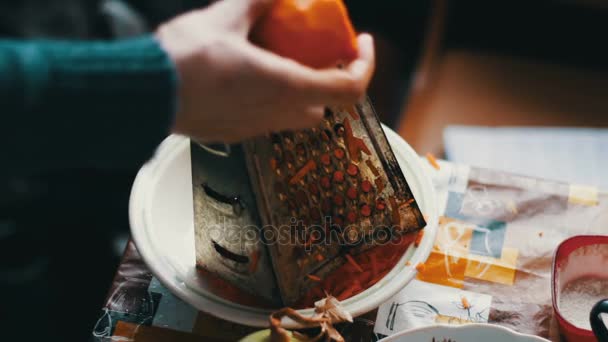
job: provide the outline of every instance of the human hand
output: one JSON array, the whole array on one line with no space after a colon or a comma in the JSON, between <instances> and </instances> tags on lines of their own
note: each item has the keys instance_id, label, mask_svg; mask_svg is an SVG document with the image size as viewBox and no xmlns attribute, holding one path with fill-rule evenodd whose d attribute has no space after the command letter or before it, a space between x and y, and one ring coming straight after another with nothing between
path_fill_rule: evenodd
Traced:
<instances>
[{"instance_id":1,"label":"human hand","mask_svg":"<svg viewBox=\"0 0 608 342\"><path fill-rule=\"evenodd\" d=\"M373 73L375 61L373 39L369 34L363 34L358 37L359 57L342 69L315 70L267 51L251 43L248 39L249 32L256 21L272 5L272 0L221 0L205 9L193 11L176 18L161 26L155 35L176 65L179 77L178 106L173 132L190 136L201 142L233 142L272 131L306 128L316 125L323 116L325 106L352 105L363 97Z\"/></svg>"}]
</instances>

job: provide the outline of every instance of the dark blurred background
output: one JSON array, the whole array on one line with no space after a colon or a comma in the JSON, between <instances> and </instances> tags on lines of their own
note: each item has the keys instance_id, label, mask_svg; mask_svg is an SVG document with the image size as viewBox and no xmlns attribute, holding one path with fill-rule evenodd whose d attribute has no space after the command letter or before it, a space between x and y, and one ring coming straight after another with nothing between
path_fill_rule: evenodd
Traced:
<instances>
[{"instance_id":1,"label":"dark blurred background","mask_svg":"<svg viewBox=\"0 0 608 342\"><path fill-rule=\"evenodd\" d=\"M378 64L370 95L382 119L401 134L421 153L442 151L441 131L447 124L607 126L608 120L606 99L608 59L605 36L608 31L608 7L601 1L413 1L403 2L346 0L357 29L374 32L377 44ZM32 335L32 340L82 341L88 339L128 237L127 203L131 184L137 170L66 169L49 174L0 180L0 327L3 337ZM206 1L182 0L0 0L0 38L5 39L57 38L62 39L116 39L152 31L160 22L189 9L204 6Z\"/></svg>"}]
</instances>

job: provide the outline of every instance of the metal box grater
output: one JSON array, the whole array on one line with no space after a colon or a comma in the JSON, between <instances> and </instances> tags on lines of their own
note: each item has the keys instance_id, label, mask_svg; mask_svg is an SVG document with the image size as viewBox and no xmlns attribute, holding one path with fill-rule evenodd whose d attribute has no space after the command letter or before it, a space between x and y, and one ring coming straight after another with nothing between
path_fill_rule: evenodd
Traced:
<instances>
[{"instance_id":1,"label":"metal box grater","mask_svg":"<svg viewBox=\"0 0 608 342\"><path fill-rule=\"evenodd\" d=\"M323 121L318 127L306 130L275 133L250 140L222 151L192 143L192 166L194 197L197 265L217 274L248 292L256 294L276 304L291 305L316 284L314 279L324 277L345 262L344 254L355 254L384 242L393 236L420 230L426 223L400 169L370 102L366 100L350 109L327 109ZM209 222L222 222L218 227L212 227Z\"/></svg>"}]
</instances>

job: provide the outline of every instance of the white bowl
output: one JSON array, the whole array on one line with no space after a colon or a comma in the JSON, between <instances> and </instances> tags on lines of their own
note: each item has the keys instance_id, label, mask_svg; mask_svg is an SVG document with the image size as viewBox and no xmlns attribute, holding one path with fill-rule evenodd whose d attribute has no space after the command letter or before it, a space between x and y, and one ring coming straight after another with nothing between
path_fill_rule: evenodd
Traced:
<instances>
[{"instance_id":1,"label":"white bowl","mask_svg":"<svg viewBox=\"0 0 608 342\"><path fill-rule=\"evenodd\" d=\"M193 209L189 139L174 135L167 138L159 147L153 159L143 166L135 179L131 193L129 212L132 236L143 259L159 281L175 295L200 310L229 321L252 326L268 326L269 310L238 304L219 297L210 291L202 277L195 268ZM438 213L436 196L429 176L425 173L419 157L405 141L390 129L384 127L388 139L419 205L427 220L424 237L417 248L412 245L393 269L382 279L372 287L342 302L346 310L354 316L360 315L376 308L405 286L416 274L414 265L427 259L434 242L438 221ZM289 319L284 319L284 325L288 328L297 328L297 324ZM312 315L312 308L298 311L305 316ZM410 261L411 265L406 267L406 261Z\"/></svg>"},{"instance_id":2,"label":"white bowl","mask_svg":"<svg viewBox=\"0 0 608 342\"><path fill-rule=\"evenodd\" d=\"M500 342L548 342L548 340L535 336L522 334L501 326L490 324L467 324L459 326L438 325L419 328L405 331L392 335L381 340L378 342L431 342L434 337L436 342L442 342L444 338L453 342L485 341Z\"/></svg>"}]
</instances>

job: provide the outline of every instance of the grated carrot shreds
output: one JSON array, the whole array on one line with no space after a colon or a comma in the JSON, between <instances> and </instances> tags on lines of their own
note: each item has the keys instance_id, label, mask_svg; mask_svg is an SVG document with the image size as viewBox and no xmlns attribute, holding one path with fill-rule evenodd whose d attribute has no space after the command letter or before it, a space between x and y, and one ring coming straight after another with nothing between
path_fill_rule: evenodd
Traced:
<instances>
[{"instance_id":1,"label":"grated carrot shreds","mask_svg":"<svg viewBox=\"0 0 608 342\"><path fill-rule=\"evenodd\" d=\"M418 263L416 266L416 270L419 272L424 272L425 268L425 265L422 263Z\"/></svg>"},{"instance_id":2,"label":"grated carrot shreds","mask_svg":"<svg viewBox=\"0 0 608 342\"><path fill-rule=\"evenodd\" d=\"M370 262L372 278L376 277L376 276L378 273L378 266L376 256L375 254L371 254L370 257Z\"/></svg>"},{"instance_id":3,"label":"grated carrot shreds","mask_svg":"<svg viewBox=\"0 0 608 342\"><path fill-rule=\"evenodd\" d=\"M373 278L367 283L367 287L369 287L373 285L379 281L386 276L386 274L391 270L387 270L385 271Z\"/></svg>"},{"instance_id":4,"label":"grated carrot shreds","mask_svg":"<svg viewBox=\"0 0 608 342\"><path fill-rule=\"evenodd\" d=\"M437 160L433 154L429 152L429 153L426 154L427 161L437 170L440 170L440 166Z\"/></svg>"},{"instance_id":5,"label":"grated carrot shreds","mask_svg":"<svg viewBox=\"0 0 608 342\"><path fill-rule=\"evenodd\" d=\"M324 277L295 304L294 308L298 309L314 307L314 303L328 294L330 294L341 300L347 299L364 291L380 281L399 261L409 246L413 244L417 237L417 233L403 235L395 240L394 243L382 246L377 246L368 250L364 251L356 256L350 255L355 263L351 263L345 255L344 263L335 271ZM372 259L376 264L377 270L375 275L372 274ZM364 272L359 272L360 268Z\"/></svg>"},{"instance_id":6,"label":"grated carrot shreds","mask_svg":"<svg viewBox=\"0 0 608 342\"><path fill-rule=\"evenodd\" d=\"M350 254L345 254L345 256L347 260L358 272L362 273L364 272L362 268L360 266L354 259Z\"/></svg>"},{"instance_id":7,"label":"grated carrot shreds","mask_svg":"<svg viewBox=\"0 0 608 342\"><path fill-rule=\"evenodd\" d=\"M461 297L461 302L464 309L470 309L471 307L470 303L466 297L464 296Z\"/></svg>"},{"instance_id":8,"label":"grated carrot shreds","mask_svg":"<svg viewBox=\"0 0 608 342\"><path fill-rule=\"evenodd\" d=\"M335 298L339 300L344 300L361 291L362 290L361 286L358 282L354 282Z\"/></svg>"},{"instance_id":9,"label":"grated carrot shreds","mask_svg":"<svg viewBox=\"0 0 608 342\"><path fill-rule=\"evenodd\" d=\"M321 278L317 276L308 274L307 277L311 280L317 282L321 282Z\"/></svg>"},{"instance_id":10,"label":"grated carrot shreds","mask_svg":"<svg viewBox=\"0 0 608 342\"><path fill-rule=\"evenodd\" d=\"M357 280L359 280L361 284L366 284L375 276L373 276L371 271L367 270L362 273L357 274Z\"/></svg>"},{"instance_id":11,"label":"grated carrot shreds","mask_svg":"<svg viewBox=\"0 0 608 342\"><path fill-rule=\"evenodd\" d=\"M419 247L420 244L424 236L424 230L420 230L418 234L414 243L415 247Z\"/></svg>"}]
</instances>

